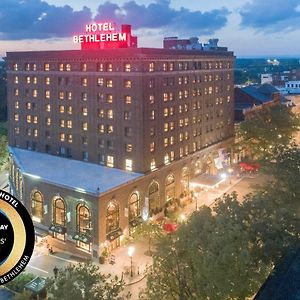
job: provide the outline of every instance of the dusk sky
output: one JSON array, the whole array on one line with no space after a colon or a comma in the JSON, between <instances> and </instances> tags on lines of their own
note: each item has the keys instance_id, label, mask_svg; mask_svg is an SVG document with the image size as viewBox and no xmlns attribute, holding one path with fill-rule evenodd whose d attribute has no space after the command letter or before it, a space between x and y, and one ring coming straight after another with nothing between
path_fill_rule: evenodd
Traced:
<instances>
[{"instance_id":1,"label":"dusk sky","mask_svg":"<svg viewBox=\"0 0 300 300\"><path fill-rule=\"evenodd\" d=\"M121 1L113 0L109 1L91 0L0 0L0 56L5 56L5 51L78 49L78 45L72 43L72 34L84 33L84 24L94 21L102 21L111 20L120 24L125 23L132 24L134 32L138 37L139 47L162 47L163 36L178 36L182 38L188 38L192 36L198 36L201 42L205 42L212 37L220 38L220 45L229 47L239 57L265 56L270 57L289 56L300 57L300 0L223 0L205 1L201 0L193 1L165 0Z\"/></svg>"}]
</instances>

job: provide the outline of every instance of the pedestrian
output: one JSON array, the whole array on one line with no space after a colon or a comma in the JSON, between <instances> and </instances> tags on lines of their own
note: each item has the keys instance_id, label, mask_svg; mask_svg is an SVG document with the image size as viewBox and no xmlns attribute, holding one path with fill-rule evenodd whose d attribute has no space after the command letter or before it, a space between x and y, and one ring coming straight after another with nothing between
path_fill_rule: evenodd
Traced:
<instances>
[{"instance_id":1,"label":"pedestrian","mask_svg":"<svg viewBox=\"0 0 300 300\"><path fill-rule=\"evenodd\" d=\"M53 270L54 276L56 280L57 278L58 272L58 268L55 266Z\"/></svg>"}]
</instances>

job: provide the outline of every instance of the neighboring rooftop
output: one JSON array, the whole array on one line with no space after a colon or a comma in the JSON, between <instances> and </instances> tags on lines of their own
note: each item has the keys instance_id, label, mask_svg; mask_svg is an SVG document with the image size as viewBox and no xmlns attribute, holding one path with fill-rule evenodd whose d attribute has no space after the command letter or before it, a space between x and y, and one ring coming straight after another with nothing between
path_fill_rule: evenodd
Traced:
<instances>
[{"instance_id":1,"label":"neighboring rooftop","mask_svg":"<svg viewBox=\"0 0 300 300\"><path fill-rule=\"evenodd\" d=\"M289 253L285 258L280 265L276 266L273 272L269 276L256 295L254 300L300 300L300 243L298 246Z\"/></svg>"},{"instance_id":2,"label":"neighboring rooftop","mask_svg":"<svg viewBox=\"0 0 300 300\"><path fill-rule=\"evenodd\" d=\"M143 174L126 171L114 168L107 167L85 162L59 157L46 154L17 148L9 147L10 152L12 153L23 174L40 180L80 191L98 195L106 192L109 190L143 176Z\"/></svg>"},{"instance_id":3,"label":"neighboring rooftop","mask_svg":"<svg viewBox=\"0 0 300 300\"><path fill-rule=\"evenodd\" d=\"M269 84L265 84L261 85L250 85L243 88L242 89L243 92L249 95L254 99L257 100L257 104L262 104L266 102L272 101L273 95L274 93L278 93L279 91L273 86ZM238 102L238 99L235 100Z\"/></svg>"}]
</instances>

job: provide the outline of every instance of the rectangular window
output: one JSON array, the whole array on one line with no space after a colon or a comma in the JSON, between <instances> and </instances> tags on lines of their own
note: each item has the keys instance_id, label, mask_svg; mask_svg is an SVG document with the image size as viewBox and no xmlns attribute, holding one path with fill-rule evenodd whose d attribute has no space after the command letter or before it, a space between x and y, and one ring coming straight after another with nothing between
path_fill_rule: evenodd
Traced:
<instances>
[{"instance_id":1,"label":"rectangular window","mask_svg":"<svg viewBox=\"0 0 300 300\"><path fill-rule=\"evenodd\" d=\"M132 171L132 167L133 163L131 159L126 159L125 162L125 169L128 171Z\"/></svg>"},{"instance_id":2,"label":"rectangular window","mask_svg":"<svg viewBox=\"0 0 300 300\"><path fill-rule=\"evenodd\" d=\"M108 94L107 93L106 98L107 103L113 103L113 95L112 94Z\"/></svg>"},{"instance_id":3,"label":"rectangular window","mask_svg":"<svg viewBox=\"0 0 300 300\"><path fill-rule=\"evenodd\" d=\"M59 121L59 126L63 128L65 127L65 120L61 119Z\"/></svg>"},{"instance_id":4,"label":"rectangular window","mask_svg":"<svg viewBox=\"0 0 300 300\"><path fill-rule=\"evenodd\" d=\"M102 78L97 78L97 85L99 86L103 86L104 84L104 79Z\"/></svg>"},{"instance_id":5,"label":"rectangular window","mask_svg":"<svg viewBox=\"0 0 300 300\"><path fill-rule=\"evenodd\" d=\"M65 140L65 133L60 133L60 141L64 142Z\"/></svg>"},{"instance_id":6,"label":"rectangular window","mask_svg":"<svg viewBox=\"0 0 300 300\"><path fill-rule=\"evenodd\" d=\"M15 114L14 116L14 120L17 121L19 121L19 114ZM27 115L27 117L28 117L28 116Z\"/></svg>"},{"instance_id":7,"label":"rectangular window","mask_svg":"<svg viewBox=\"0 0 300 300\"><path fill-rule=\"evenodd\" d=\"M124 87L127 88L131 88L132 86L132 81L130 80L124 80Z\"/></svg>"},{"instance_id":8,"label":"rectangular window","mask_svg":"<svg viewBox=\"0 0 300 300\"><path fill-rule=\"evenodd\" d=\"M114 110L110 109L108 110L107 111L107 118L109 119L113 119L113 111Z\"/></svg>"},{"instance_id":9,"label":"rectangular window","mask_svg":"<svg viewBox=\"0 0 300 300\"><path fill-rule=\"evenodd\" d=\"M88 123L87 122L83 122L82 125L82 129L83 131L87 131L88 129Z\"/></svg>"},{"instance_id":10,"label":"rectangular window","mask_svg":"<svg viewBox=\"0 0 300 300\"><path fill-rule=\"evenodd\" d=\"M45 63L44 66L44 71L50 71L50 64L49 63Z\"/></svg>"},{"instance_id":11,"label":"rectangular window","mask_svg":"<svg viewBox=\"0 0 300 300\"><path fill-rule=\"evenodd\" d=\"M133 148L133 147L131 143L127 143L125 147L127 153L128 152L132 152Z\"/></svg>"},{"instance_id":12,"label":"rectangular window","mask_svg":"<svg viewBox=\"0 0 300 300\"><path fill-rule=\"evenodd\" d=\"M64 113L65 111L65 106L61 105L59 107L59 111L60 113Z\"/></svg>"},{"instance_id":13,"label":"rectangular window","mask_svg":"<svg viewBox=\"0 0 300 300\"><path fill-rule=\"evenodd\" d=\"M50 104L46 104L45 109L48 113L49 112L51 111L51 107Z\"/></svg>"},{"instance_id":14,"label":"rectangular window","mask_svg":"<svg viewBox=\"0 0 300 300\"><path fill-rule=\"evenodd\" d=\"M72 115L72 106L67 106L67 113L70 115Z\"/></svg>"},{"instance_id":15,"label":"rectangular window","mask_svg":"<svg viewBox=\"0 0 300 300\"><path fill-rule=\"evenodd\" d=\"M105 128L104 124L99 124L98 127L98 132L101 134L105 132Z\"/></svg>"},{"instance_id":16,"label":"rectangular window","mask_svg":"<svg viewBox=\"0 0 300 300\"><path fill-rule=\"evenodd\" d=\"M112 63L106 63L106 71L111 72L113 71L113 67Z\"/></svg>"},{"instance_id":17,"label":"rectangular window","mask_svg":"<svg viewBox=\"0 0 300 300\"><path fill-rule=\"evenodd\" d=\"M113 80L111 79L107 79L106 82L106 87L112 88L113 86Z\"/></svg>"},{"instance_id":18,"label":"rectangular window","mask_svg":"<svg viewBox=\"0 0 300 300\"><path fill-rule=\"evenodd\" d=\"M127 104L131 104L132 102L132 97L129 95L125 95L125 103Z\"/></svg>"},{"instance_id":19,"label":"rectangular window","mask_svg":"<svg viewBox=\"0 0 300 300\"><path fill-rule=\"evenodd\" d=\"M87 70L87 64L85 63L81 63L81 71L86 72Z\"/></svg>"},{"instance_id":20,"label":"rectangular window","mask_svg":"<svg viewBox=\"0 0 300 300\"><path fill-rule=\"evenodd\" d=\"M81 97L83 101L87 101L87 93L85 92L83 92L81 96L83 97Z\"/></svg>"},{"instance_id":21,"label":"rectangular window","mask_svg":"<svg viewBox=\"0 0 300 300\"><path fill-rule=\"evenodd\" d=\"M71 129L72 127L72 120L67 120L67 128Z\"/></svg>"},{"instance_id":22,"label":"rectangular window","mask_svg":"<svg viewBox=\"0 0 300 300\"><path fill-rule=\"evenodd\" d=\"M87 116L88 114L88 108L87 107L83 107L82 110L82 114L83 116Z\"/></svg>"},{"instance_id":23,"label":"rectangular window","mask_svg":"<svg viewBox=\"0 0 300 300\"><path fill-rule=\"evenodd\" d=\"M59 71L64 71L64 65L65 64L61 63L59 65Z\"/></svg>"},{"instance_id":24,"label":"rectangular window","mask_svg":"<svg viewBox=\"0 0 300 300\"><path fill-rule=\"evenodd\" d=\"M154 72L155 67L154 62L150 62L152 63L149 63L149 72Z\"/></svg>"},{"instance_id":25,"label":"rectangular window","mask_svg":"<svg viewBox=\"0 0 300 300\"><path fill-rule=\"evenodd\" d=\"M81 78L81 85L85 87L88 85L88 80L85 76L84 78Z\"/></svg>"},{"instance_id":26,"label":"rectangular window","mask_svg":"<svg viewBox=\"0 0 300 300\"><path fill-rule=\"evenodd\" d=\"M50 97L50 90L46 90L45 93L45 98L49 99Z\"/></svg>"},{"instance_id":27,"label":"rectangular window","mask_svg":"<svg viewBox=\"0 0 300 300\"><path fill-rule=\"evenodd\" d=\"M126 63L124 66L125 73L126 72L131 72L131 64L130 63Z\"/></svg>"},{"instance_id":28,"label":"rectangular window","mask_svg":"<svg viewBox=\"0 0 300 300\"><path fill-rule=\"evenodd\" d=\"M114 167L114 157L109 155L107 157L107 166L110 167Z\"/></svg>"},{"instance_id":29,"label":"rectangular window","mask_svg":"<svg viewBox=\"0 0 300 300\"><path fill-rule=\"evenodd\" d=\"M66 71L70 72L71 70L71 64L66 64Z\"/></svg>"},{"instance_id":30,"label":"rectangular window","mask_svg":"<svg viewBox=\"0 0 300 300\"><path fill-rule=\"evenodd\" d=\"M50 78L51 77L45 77L45 83L46 85L50 85L50 81L51 83Z\"/></svg>"}]
</instances>

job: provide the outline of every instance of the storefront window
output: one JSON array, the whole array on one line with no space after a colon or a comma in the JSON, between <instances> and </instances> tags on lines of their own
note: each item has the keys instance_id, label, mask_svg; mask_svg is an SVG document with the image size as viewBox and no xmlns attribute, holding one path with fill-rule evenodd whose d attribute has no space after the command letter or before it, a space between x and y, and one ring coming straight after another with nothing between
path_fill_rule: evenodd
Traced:
<instances>
[{"instance_id":1,"label":"storefront window","mask_svg":"<svg viewBox=\"0 0 300 300\"><path fill-rule=\"evenodd\" d=\"M41 192L37 191L34 191L32 195L31 200L32 216L34 221L39 222L41 222L43 217L43 196Z\"/></svg>"},{"instance_id":2,"label":"storefront window","mask_svg":"<svg viewBox=\"0 0 300 300\"><path fill-rule=\"evenodd\" d=\"M79 204L77 207L76 212L76 217L77 231L79 235L90 235L91 225L91 214L89 208L83 204ZM90 242L83 242L79 240L76 243L77 247L90 251L91 251L91 246Z\"/></svg>"},{"instance_id":3,"label":"storefront window","mask_svg":"<svg viewBox=\"0 0 300 300\"><path fill-rule=\"evenodd\" d=\"M62 231L54 232L53 235L54 237L64 241L65 239L65 234L66 218L66 208L65 203L63 199L59 197L53 199L53 223L56 227L58 225L59 228L58 229Z\"/></svg>"},{"instance_id":4,"label":"storefront window","mask_svg":"<svg viewBox=\"0 0 300 300\"><path fill-rule=\"evenodd\" d=\"M106 217L106 232L107 234L119 228L119 205L116 203L114 203L110 202L107 208Z\"/></svg>"},{"instance_id":5,"label":"storefront window","mask_svg":"<svg viewBox=\"0 0 300 300\"><path fill-rule=\"evenodd\" d=\"M181 188L181 192L183 193L187 193L189 190L189 170L186 166L185 169L184 167L182 171Z\"/></svg>"}]
</instances>

